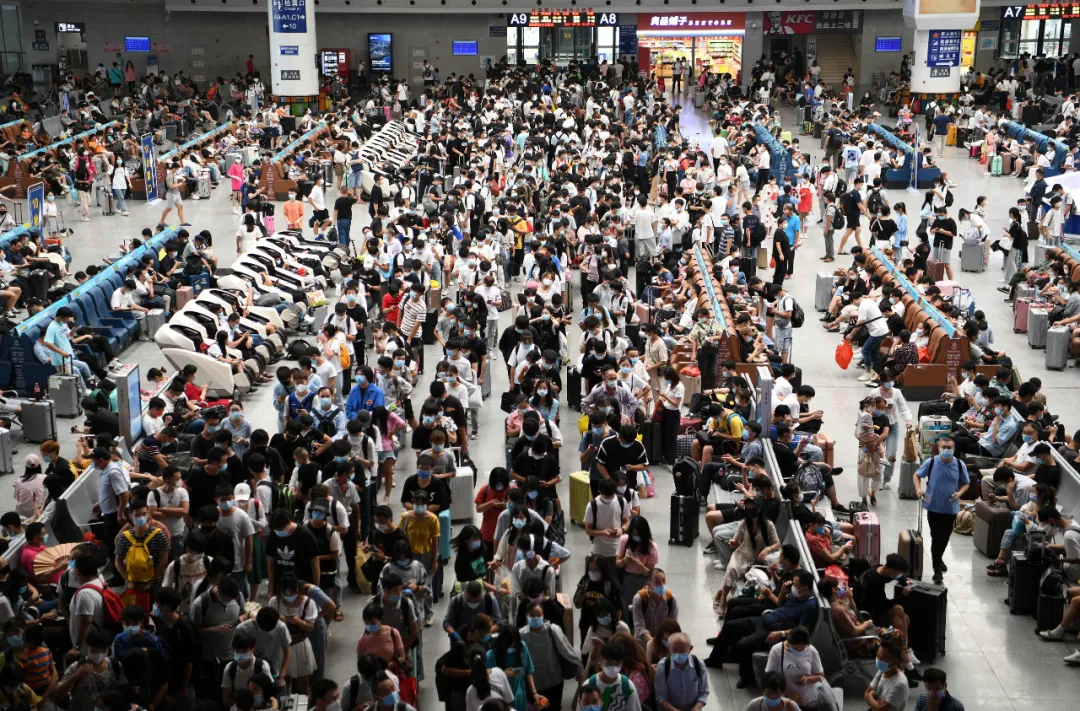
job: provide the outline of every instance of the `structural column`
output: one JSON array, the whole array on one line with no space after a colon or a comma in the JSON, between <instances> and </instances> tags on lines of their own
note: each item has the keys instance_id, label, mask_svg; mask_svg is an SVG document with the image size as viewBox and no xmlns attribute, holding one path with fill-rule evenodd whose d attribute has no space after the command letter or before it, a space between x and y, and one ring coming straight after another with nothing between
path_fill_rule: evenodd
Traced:
<instances>
[{"instance_id":1,"label":"structural column","mask_svg":"<svg viewBox=\"0 0 1080 711\"><path fill-rule=\"evenodd\" d=\"M316 60L318 51L315 22L315 0L269 0L268 10L272 100L280 104L290 104L294 115L299 115L310 105L313 109L317 108L319 89L318 65Z\"/></svg>"}]
</instances>

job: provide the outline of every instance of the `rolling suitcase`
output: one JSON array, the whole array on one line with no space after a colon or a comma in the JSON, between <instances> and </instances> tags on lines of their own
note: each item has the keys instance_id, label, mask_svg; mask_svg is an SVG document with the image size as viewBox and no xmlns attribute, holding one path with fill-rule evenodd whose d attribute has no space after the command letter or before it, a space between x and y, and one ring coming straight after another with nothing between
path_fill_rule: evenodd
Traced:
<instances>
[{"instance_id":1,"label":"rolling suitcase","mask_svg":"<svg viewBox=\"0 0 1080 711\"><path fill-rule=\"evenodd\" d=\"M909 594L897 596L901 605L911 621L908 631L908 645L915 653L922 663L930 664L940 655L945 653L947 607L947 590L944 586L918 581L909 581Z\"/></svg>"},{"instance_id":2,"label":"rolling suitcase","mask_svg":"<svg viewBox=\"0 0 1080 711\"><path fill-rule=\"evenodd\" d=\"M165 324L167 319L164 309L156 308L148 312L144 321L145 328L148 338L153 339L160 328Z\"/></svg>"},{"instance_id":3,"label":"rolling suitcase","mask_svg":"<svg viewBox=\"0 0 1080 711\"><path fill-rule=\"evenodd\" d=\"M473 491L476 472L471 465L461 465L456 467L455 474L449 481L451 497L450 515L451 521L471 521L474 513Z\"/></svg>"},{"instance_id":4,"label":"rolling suitcase","mask_svg":"<svg viewBox=\"0 0 1080 711\"><path fill-rule=\"evenodd\" d=\"M991 558L996 558L999 554L1001 540L1006 530L1012 525L1012 513L1008 508L984 501L980 499L975 504L975 519L973 536L975 548L980 552Z\"/></svg>"},{"instance_id":5,"label":"rolling suitcase","mask_svg":"<svg viewBox=\"0 0 1080 711\"><path fill-rule=\"evenodd\" d=\"M688 496L693 495L698 492L699 480L701 476L701 469L699 463L688 456L679 459L674 466L672 471L675 493L681 496Z\"/></svg>"},{"instance_id":6,"label":"rolling suitcase","mask_svg":"<svg viewBox=\"0 0 1080 711\"><path fill-rule=\"evenodd\" d=\"M1032 264L1037 265L1042 264L1046 259L1046 251L1051 248L1051 245L1044 243L1041 237L1033 244L1033 259Z\"/></svg>"},{"instance_id":7,"label":"rolling suitcase","mask_svg":"<svg viewBox=\"0 0 1080 711\"><path fill-rule=\"evenodd\" d=\"M831 274L819 272L816 277L815 300L815 309L818 311L826 311L833 295L833 278Z\"/></svg>"},{"instance_id":8,"label":"rolling suitcase","mask_svg":"<svg viewBox=\"0 0 1080 711\"><path fill-rule=\"evenodd\" d=\"M1067 326L1049 328L1046 335L1045 350L1045 367L1050 370L1062 370L1066 367L1069 355L1069 349L1071 338L1071 329Z\"/></svg>"},{"instance_id":9,"label":"rolling suitcase","mask_svg":"<svg viewBox=\"0 0 1080 711\"><path fill-rule=\"evenodd\" d=\"M950 124L947 129L946 140L945 142L946 146L957 146L957 138L958 126L955 124Z\"/></svg>"},{"instance_id":10,"label":"rolling suitcase","mask_svg":"<svg viewBox=\"0 0 1080 711\"><path fill-rule=\"evenodd\" d=\"M642 438L642 442L645 449L649 464L660 464L664 462L661 426L660 423L647 418L640 426Z\"/></svg>"},{"instance_id":11,"label":"rolling suitcase","mask_svg":"<svg viewBox=\"0 0 1080 711\"><path fill-rule=\"evenodd\" d=\"M1062 622L1066 601L1060 571L1052 567L1045 570L1041 578L1035 616L1038 630L1051 630L1055 628Z\"/></svg>"},{"instance_id":12,"label":"rolling suitcase","mask_svg":"<svg viewBox=\"0 0 1080 711\"><path fill-rule=\"evenodd\" d=\"M908 575L913 578L921 580L923 574L924 542L922 534L922 522L923 514L921 506L917 513L917 528L903 530L899 533L897 552L908 562L909 568Z\"/></svg>"},{"instance_id":13,"label":"rolling suitcase","mask_svg":"<svg viewBox=\"0 0 1080 711\"><path fill-rule=\"evenodd\" d=\"M913 476L920 466L920 462L913 462L901 461L899 477L897 481L897 492L900 499L905 499L912 500L917 498L914 483Z\"/></svg>"},{"instance_id":14,"label":"rolling suitcase","mask_svg":"<svg viewBox=\"0 0 1080 711\"><path fill-rule=\"evenodd\" d=\"M568 370L566 382L567 403L570 408L579 412L581 411L581 401L582 379L580 373L577 368L572 368Z\"/></svg>"},{"instance_id":15,"label":"rolling suitcase","mask_svg":"<svg viewBox=\"0 0 1080 711\"><path fill-rule=\"evenodd\" d=\"M56 410L52 400L33 400L23 402L21 406L22 411L20 417L23 427L25 441L33 443L42 443L49 440L57 440Z\"/></svg>"},{"instance_id":16,"label":"rolling suitcase","mask_svg":"<svg viewBox=\"0 0 1080 711\"><path fill-rule=\"evenodd\" d=\"M29 293L24 295L24 303L27 298L37 299L44 305L49 303L48 293L50 280L50 275L48 271L43 269L35 269L30 272L28 281L29 285Z\"/></svg>"},{"instance_id":17,"label":"rolling suitcase","mask_svg":"<svg viewBox=\"0 0 1080 711\"><path fill-rule=\"evenodd\" d=\"M62 417L78 417L82 415L80 386L78 375L57 373L50 376L48 380L48 391L50 399L54 402L57 416Z\"/></svg>"},{"instance_id":18,"label":"rolling suitcase","mask_svg":"<svg viewBox=\"0 0 1080 711\"><path fill-rule=\"evenodd\" d=\"M426 314L424 323L422 327L422 341L424 345L430 345L436 342L435 334L438 317L438 311L435 309L429 309Z\"/></svg>"},{"instance_id":19,"label":"rolling suitcase","mask_svg":"<svg viewBox=\"0 0 1080 711\"><path fill-rule=\"evenodd\" d=\"M945 280L945 264L932 259L928 259L926 273L936 282Z\"/></svg>"},{"instance_id":20,"label":"rolling suitcase","mask_svg":"<svg viewBox=\"0 0 1080 711\"><path fill-rule=\"evenodd\" d=\"M694 106L698 108L702 107L705 103L706 91L694 91L693 98Z\"/></svg>"},{"instance_id":21,"label":"rolling suitcase","mask_svg":"<svg viewBox=\"0 0 1080 711\"><path fill-rule=\"evenodd\" d=\"M1027 338L1029 346L1034 349L1046 348L1046 344L1049 312L1044 306L1029 308Z\"/></svg>"},{"instance_id":22,"label":"rolling suitcase","mask_svg":"<svg viewBox=\"0 0 1080 711\"><path fill-rule=\"evenodd\" d=\"M186 304L194 298L194 292L191 286L182 286L176 290L176 303L174 306L174 311L178 311L183 308Z\"/></svg>"},{"instance_id":23,"label":"rolling suitcase","mask_svg":"<svg viewBox=\"0 0 1080 711\"><path fill-rule=\"evenodd\" d=\"M973 145L969 147L969 159L979 159L981 156L981 144L979 145Z\"/></svg>"},{"instance_id":24,"label":"rolling suitcase","mask_svg":"<svg viewBox=\"0 0 1080 711\"><path fill-rule=\"evenodd\" d=\"M1013 168L1013 158L1011 154L1001 155L1002 164L1001 167L1001 171L1002 175L1011 175Z\"/></svg>"},{"instance_id":25,"label":"rolling suitcase","mask_svg":"<svg viewBox=\"0 0 1080 711\"><path fill-rule=\"evenodd\" d=\"M209 199L211 196L211 187L210 170L201 170L198 175L197 180L197 194L200 199Z\"/></svg>"},{"instance_id":26,"label":"rolling suitcase","mask_svg":"<svg viewBox=\"0 0 1080 711\"><path fill-rule=\"evenodd\" d=\"M1014 333L1018 334L1027 332L1028 328L1031 302L1029 298L1016 298L1014 301Z\"/></svg>"},{"instance_id":27,"label":"rolling suitcase","mask_svg":"<svg viewBox=\"0 0 1080 711\"><path fill-rule=\"evenodd\" d=\"M985 252L983 244L963 243L961 247L961 271L967 272L982 273L985 269L985 263L984 258Z\"/></svg>"},{"instance_id":28,"label":"rolling suitcase","mask_svg":"<svg viewBox=\"0 0 1080 711\"><path fill-rule=\"evenodd\" d=\"M682 496L677 494L672 494L670 502L670 526L669 545L679 545L692 547L697 535L699 504L695 495Z\"/></svg>"},{"instance_id":29,"label":"rolling suitcase","mask_svg":"<svg viewBox=\"0 0 1080 711\"><path fill-rule=\"evenodd\" d=\"M1033 301L1036 295L1036 290L1034 286L1024 283L1022 283L1017 285L1015 293L1016 298L1026 298ZM1014 311L1015 309L1015 300L1014 302Z\"/></svg>"},{"instance_id":30,"label":"rolling suitcase","mask_svg":"<svg viewBox=\"0 0 1080 711\"><path fill-rule=\"evenodd\" d=\"M98 186L98 200L99 204L102 208L102 212L103 216L111 216L115 214L113 193L110 188L103 186Z\"/></svg>"},{"instance_id":31,"label":"rolling suitcase","mask_svg":"<svg viewBox=\"0 0 1080 711\"><path fill-rule=\"evenodd\" d=\"M1008 564L1008 602L1010 613L1015 614L1032 614L1036 612L1041 580L1046 565L1042 560L1029 562L1026 551L1016 551L1010 558Z\"/></svg>"},{"instance_id":32,"label":"rolling suitcase","mask_svg":"<svg viewBox=\"0 0 1080 711\"><path fill-rule=\"evenodd\" d=\"M584 525L584 518L587 504L592 497L588 471L577 471L570 474L570 494L569 517L571 522L580 525Z\"/></svg>"},{"instance_id":33,"label":"rolling suitcase","mask_svg":"<svg viewBox=\"0 0 1080 711\"><path fill-rule=\"evenodd\" d=\"M13 453L11 439L11 434L10 430L4 428L0 428L0 475L14 473Z\"/></svg>"},{"instance_id":34,"label":"rolling suitcase","mask_svg":"<svg viewBox=\"0 0 1080 711\"><path fill-rule=\"evenodd\" d=\"M880 565L880 527L876 513L872 512L859 512L855 514L853 522L854 526L855 543L854 554L856 558L868 560L872 566Z\"/></svg>"},{"instance_id":35,"label":"rolling suitcase","mask_svg":"<svg viewBox=\"0 0 1080 711\"><path fill-rule=\"evenodd\" d=\"M1001 156L994 156L991 160L991 166L990 171L991 175L997 177L1001 176L1002 172L1002 161Z\"/></svg>"}]
</instances>

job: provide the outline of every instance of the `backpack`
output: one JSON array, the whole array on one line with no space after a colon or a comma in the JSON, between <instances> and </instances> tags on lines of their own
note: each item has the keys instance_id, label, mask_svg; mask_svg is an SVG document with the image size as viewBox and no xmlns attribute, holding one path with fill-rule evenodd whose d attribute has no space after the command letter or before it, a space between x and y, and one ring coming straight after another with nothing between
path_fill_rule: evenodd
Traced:
<instances>
[{"instance_id":1,"label":"backpack","mask_svg":"<svg viewBox=\"0 0 1080 711\"><path fill-rule=\"evenodd\" d=\"M840 132L835 131L830 134L828 145L828 148L839 149L843 147L843 141Z\"/></svg>"},{"instance_id":2,"label":"backpack","mask_svg":"<svg viewBox=\"0 0 1080 711\"><path fill-rule=\"evenodd\" d=\"M945 207L951 207L954 202L954 198L953 194L950 190L946 189L945 200Z\"/></svg>"},{"instance_id":3,"label":"backpack","mask_svg":"<svg viewBox=\"0 0 1080 711\"><path fill-rule=\"evenodd\" d=\"M791 318L790 320L793 328L801 328L805 321L805 314L803 310L796 301L792 298Z\"/></svg>"},{"instance_id":4,"label":"backpack","mask_svg":"<svg viewBox=\"0 0 1080 711\"><path fill-rule=\"evenodd\" d=\"M876 214L880 210L883 205L883 200L879 189L874 189L869 193L867 200L867 208L872 214Z\"/></svg>"},{"instance_id":5,"label":"backpack","mask_svg":"<svg viewBox=\"0 0 1080 711\"><path fill-rule=\"evenodd\" d=\"M311 344L302 340L293 340L289 345L287 349L287 358L290 360L297 360L301 357L313 355L316 351L315 347Z\"/></svg>"},{"instance_id":6,"label":"backpack","mask_svg":"<svg viewBox=\"0 0 1080 711\"><path fill-rule=\"evenodd\" d=\"M337 428L334 421L341 408L334 408L324 417L322 413L319 409L314 409L310 412L316 420L316 429L330 437L334 437L337 433Z\"/></svg>"},{"instance_id":7,"label":"backpack","mask_svg":"<svg viewBox=\"0 0 1080 711\"><path fill-rule=\"evenodd\" d=\"M123 629L122 620L122 614L125 604L122 598L116 593L104 585L99 586L92 583L83 584L76 592L75 597L86 588L96 591L103 599L103 616L105 629L116 634L120 633ZM71 604L74 605L74 596Z\"/></svg>"},{"instance_id":8,"label":"backpack","mask_svg":"<svg viewBox=\"0 0 1080 711\"><path fill-rule=\"evenodd\" d=\"M254 668L253 675L263 673L272 678L275 677L272 667L267 660L256 654L253 663ZM231 660L226 667L226 673L235 688L235 681L237 673L237 663ZM262 665L261 672L259 665Z\"/></svg>"},{"instance_id":9,"label":"backpack","mask_svg":"<svg viewBox=\"0 0 1080 711\"><path fill-rule=\"evenodd\" d=\"M795 477L797 484L802 492L812 492L817 494L821 492L824 481L819 468L814 463L808 462L800 466Z\"/></svg>"},{"instance_id":10,"label":"backpack","mask_svg":"<svg viewBox=\"0 0 1080 711\"><path fill-rule=\"evenodd\" d=\"M762 221L759 219L752 236L753 244L752 246L760 246L766 237L766 229Z\"/></svg>"},{"instance_id":11,"label":"backpack","mask_svg":"<svg viewBox=\"0 0 1080 711\"><path fill-rule=\"evenodd\" d=\"M620 505L620 520L625 516L627 509L626 500L620 495L616 493L616 498ZM596 499L595 497L589 501L588 507L592 507L592 511L594 520L594 525L596 524L598 512L597 511Z\"/></svg>"},{"instance_id":12,"label":"backpack","mask_svg":"<svg viewBox=\"0 0 1080 711\"><path fill-rule=\"evenodd\" d=\"M142 541L138 541L131 530L124 531L123 536L130 544L125 561L127 576L130 582L143 583L150 582L154 579L155 563L147 545L150 540L161 533L160 529L154 528Z\"/></svg>"},{"instance_id":13,"label":"backpack","mask_svg":"<svg viewBox=\"0 0 1080 711\"><path fill-rule=\"evenodd\" d=\"M832 223L832 229L837 230L844 229L846 224L842 208L835 208Z\"/></svg>"},{"instance_id":14,"label":"backpack","mask_svg":"<svg viewBox=\"0 0 1080 711\"><path fill-rule=\"evenodd\" d=\"M847 185L846 180L838 175L836 185L834 189L834 195L842 195L846 194L847 190Z\"/></svg>"},{"instance_id":15,"label":"backpack","mask_svg":"<svg viewBox=\"0 0 1080 711\"><path fill-rule=\"evenodd\" d=\"M692 655L689 657L693 664L696 675L697 674L699 679L704 676L704 667L701 661L696 656ZM666 675L670 675L672 662L670 655L664 659L662 663L664 665L664 672Z\"/></svg>"},{"instance_id":16,"label":"backpack","mask_svg":"<svg viewBox=\"0 0 1080 711\"><path fill-rule=\"evenodd\" d=\"M726 422L729 434L731 431L731 420L733 417L738 419L741 423L742 427L742 434L741 439L747 442L749 433L746 421L738 412L730 411Z\"/></svg>"},{"instance_id":17,"label":"backpack","mask_svg":"<svg viewBox=\"0 0 1080 711\"><path fill-rule=\"evenodd\" d=\"M280 493L277 487L268 479L258 480L256 487L265 486L269 488L271 492L271 501L270 510L273 511L279 508Z\"/></svg>"},{"instance_id":18,"label":"backpack","mask_svg":"<svg viewBox=\"0 0 1080 711\"><path fill-rule=\"evenodd\" d=\"M343 343L339 348L339 362L343 369L348 370L351 366L351 357L346 346Z\"/></svg>"}]
</instances>

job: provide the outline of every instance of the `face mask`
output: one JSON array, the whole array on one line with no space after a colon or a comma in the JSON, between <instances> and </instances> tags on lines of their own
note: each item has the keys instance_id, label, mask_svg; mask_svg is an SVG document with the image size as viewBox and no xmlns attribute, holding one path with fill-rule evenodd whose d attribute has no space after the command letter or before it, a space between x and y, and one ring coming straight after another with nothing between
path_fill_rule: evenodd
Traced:
<instances>
[{"instance_id":1,"label":"face mask","mask_svg":"<svg viewBox=\"0 0 1080 711\"><path fill-rule=\"evenodd\" d=\"M819 535L824 535L826 530L827 529L823 526L819 526L815 528L815 532Z\"/></svg>"},{"instance_id":2,"label":"face mask","mask_svg":"<svg viewBox=\"0 0 1080 711\"><path fill-rule=\"evenodd\" d=\"M403 559L396 561L397 565L402 568L406 568L410 567L411 563L411 559Z\"/></svg>"},{"instance_id":3,"label":"face mask","mask_svg":"<svg viewBox=\"0 0 1080 711\"><path fill-rule=\"evenodd\" d=\"M602 669L604 675L609 678L614 678L619 676L621 672L621 666L617 665L606 665L602 667Z\"/></svg>"},{"instance_id":4,"label":"face mask","mask_svg":"<svg viewBox=\"0 0 1080 711\"><path fill-rule=\"evenodd\" d=\"M284 537L288 536L288 531L286 530L275 530L274 532L276 536L280 537Z\"/></svg>"},{"instance_id":5,"label":"face mask","mask_svg":"<svg viewBox=\"0 0 1080 711\"><path fill-rule=\"evenodd\" d=\"M367 387L368 383L367 377L363 375L359 375L357 380L357 384L362 388Z\"/></svg>"},{"instance_id":6,"label":"face mask","mask_svg":"<svg viewBox=\"0 0 1080 711\"><path fill-rule=\"evenodd\" d=\"M772 707L776 707L781 705L784 701L783 697L772 698L768 697L763 697L765 702L767 706Z\"/></svg>"},{"instance_id":7,"label":"face mask","mask_svg":"<svg viewBox=\"0 0 1080 711\"><path fill-rule=\"evenodd\" d=\"M435 421L435 417L430 415L422 416L422 423L425 425L433 425Z\"/></svg>"},{"instance_id":8,"label":"face mask","mask_svg":"<svg viewBox=\"0 0 1080 711\"><path fill-rule=\"evenodd\" d=\"M540 629L544 623L544 618L540 617L528 617L528 624L531 629L536 630Z\"/></svg>"},{"instance_id":9,"label":"face mask","mask_svg":"<svg viewBox=\"0 0 1080 711\"><path fill-rule=\"evenodd\" d=\"M526 521L525 519L519 519L515 518L512 522L513 528L520 529L524 528Z\"/></svg>"},{"instance_id":10,"label":"face mask","mask_svg":"<svg viewBox=\"0 0 1080 711\"><path fill-rule=\"evenodd\" d=\"M652 589L654 595L660 596L664 596L666 591L666 586L662 585L657 586L653 586Z\"/></svg>"},{"instance_id":11,"label":"face mask","mask_svg":"<svg viewBox=\"0 0 1080 711\"><path fill-rule=\"evenodd\" d=\"M685 653L672 653L671 655L672 661L677 664L682 665L688 663L689 659L689 652Z\"/></svg>"},{"instance_id":12,"label":"face mask","mask_svg":"<svg viewBox=\"0 0 1080 711\"><path fill-rule=\"evenodd\" d=\"M587 573L590 580L594 582L597 582L601 580L602 574L599 570L588 570Z\"/></svg>"},{"instance_id":13,"label":"face mask","mask_svg":"<svg viewBox=\"0 0 1080 711\"><path fill-rule=\"evenodd\" d=\"M23 642L21 635L9 635L7 639L8 644L13 647L23 647Z\"/></svg>"},{"instance_id":14,"label":"face mask","mask_svg":"<svg viewBox=\"0 0 1080 711\"><path fill-rule=\"evenodd\" d=\"M312 520L317 521L325 521L328 515L324 512L316 511L311 513Z\"/></svg>"},{"instance_id":15,"label":"face mask","mask_svg":"<svg viewBox=\"0 0 1080 711\"><path fill-rule=\"evenodd\" d=\"M398 693L396 691L382 698L383 704L389 706L396 706L398 699Z\"/></svg>"},{"instance_id":16,"label":"face mask","mask_svg":"<svg viewBox=\"0 0 1080 711\"><path fill-rule=\"evenodd\" d=\"M297 600L298 596L296 593L292 595L283 595L283 599L288 603L292 604Z\"/></svg>"},{"instance_id":17,"label":"face mask","mask_svg":"<svg viewBox=\"0 0 1080 711\"><path fill-rule=\"evenodd\" d=\"M242 421L244 416L242 412L233 412L229 414L232 422L238 422Z\"/></svg>"},{"instance_id":18,"label":"face mask","mask_svg":"<svg viewBox=\"0 0 1080 711\"><path fill-rule=\"evenodd\" d=\"M135 527L143 527L147 525L148 521L148 517L144 516L139 517L135 517L133 521Z\"/></svg>"},{"instance_id":19,"label":"face mask","mask_svg":"<svg viewBox=\"0 0 1080 711\"><path fill-rule=\"evenodd\" d=\"M420 514L427 512L427 505L421 504L415 504L414 509L415 513Z\"/></svg>"},{"instance_id":20,"label":"face mask","mask_svg":"<svg viewBox=\"0 0 1080 711\"><path fill-rule=\"evenodd\" d=\"M1037 495L1033 494L1029 496L1029 501L1032 502L1037 502L1038 498Z\"/></svg>"},{"instance_id":21,"label":"face mask","mask_svg":"<svg viewBox=\"0 0 1080 711\"><path fill-rule=\"evenodd\" d=\"M505 489L505 485L501 484L498 484L494 485L494 490L497 491L502 491Z\"/></svg>"},{"instance_id":22,"label":"face mask","mask_svg":"<svg viewBox=\"0 0 1080 711\"><path fill-rule=\"evenodd\" d=\"M41 460L47 464L52 462L52 457L47 455L42 455L41 459L43 459Z\"/></svg>"},{"instance_id":23,"label":"face mask","mask_svg":"<svg viewBox=\"0 0 1080 711\"><path fill-rule=\"evenodd\" d=\"M526 496L530 499L535 500L538 496L539 491L527 491Z\"/></svg>"},{"instance_id":24,"label":"face mask","mask_svg":"<svg viewBox=\"0 0 1080 711\"><path fill-rule=\"evenodd\" d=\"M381 628L380 624L365 624L365 631L369 634L374 634L378 633Z\"/></svg>"},{"instance_id":25,"label":"face mask","mask_svg":"<svg viewBox=\"0 0 1080 711\"><path fill-rule=\"evenodd\" d=\"M219 502L219 509L224 512L230 511L233 506L233 502L230 500L226 500L228 501L223 501Z\"/></svg>"},{"instance_id":26,"label":"face mask","mask_svg":"<svg viewBox=\"0 0 1080 711\"><path fill-rule=\"evenodd\" d=\"M378 531L382 533L384 533L388 530L389 526L387 524L377 523L375 526Z\"/></svg>"},{"instance_id":27,"label":"face mask","mask_svg":"<svg viewBox=\"0 0 1080 711\"><path fill-rule=\"evenodd\" d=\"M875 662L875 668L880 672L886 672L890 669L890 665L886 662L882 660L878 659Z\"/></svg>"},{"instance_id":28,"label":"face mask","mask_svg":"<svg viewBox=\"0 0 1080 711\"><path fill-rule=\"evenodd\" d=\"M946 697L947 693L945 690L936 690L935 694L939 700L942 700Z\"/></svg>"},{"instance_id":29,"label":"face mask","mask_svg":"<svg viewBox=\"0 0 1080 711\"><path fill-rule=\"evenodd\" d=\"M221 425L214 425L206 424L205 427L206 432L210 434L216 433L219 429ZM306 394L306 387L303 392L303 394ZM298 390L298 394L301 392Z\"/></svg>"},{"instance_id":30,"label":"face mask","mask_svg":"<svg viewBox=\"0 0 1080 711\"><path fill-rule=\"evenodd\" d=\"M1022 438L1023 442L1028 443L1032 442L1034 439L1034 437L1030 435L1022 435Z\"/></svg>"},{"instance_id":31,"label":"face mask","mask_svg":"<svg viewBox=\"0 0 1080 711\"><path fill-rule=\"evenodd\" d=\"M942 460L947 462L952 460L955 452L951 449L943 449L939 451L939 455Z\"/></svg>"}]
</instances>

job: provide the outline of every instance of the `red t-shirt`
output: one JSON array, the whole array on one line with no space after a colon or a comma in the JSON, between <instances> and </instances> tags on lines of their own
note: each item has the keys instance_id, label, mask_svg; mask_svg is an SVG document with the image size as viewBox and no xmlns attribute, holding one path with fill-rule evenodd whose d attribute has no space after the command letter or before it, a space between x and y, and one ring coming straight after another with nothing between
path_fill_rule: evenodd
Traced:
<instances>
[{"instance_id":1,"label":"red t-shirt","mask_svg":"<svg viewBox=\"0 0 1080 711\"><path fill-rule=\"evenodd\" d=\"M384 320L395 324L399 324L399 311L398 306L401 300L401 294L395 296L387 292L383 297L382 304L382 308L384 315Z\"/></svg>"},{"instance_id":2,"label":"red t-shirt","mask_svg":"<svg viewBox=\"0 0 1080 711\"><path fill-rule=\"evenodd\" d=\"M486 510L482 515L482 523L481 527L482 540L489 543L495 543L494 536L498 519L504 509L496 507ZM477 505L493 501L505 501L508 493L508 487L499 492L485 484L480 487L474 500Z\"/></svg>"}]
</instances>

